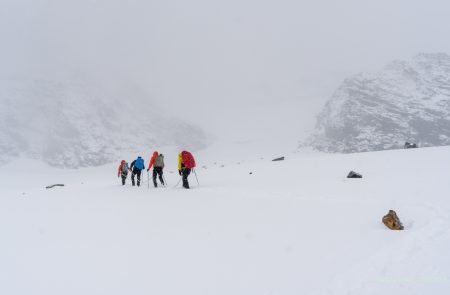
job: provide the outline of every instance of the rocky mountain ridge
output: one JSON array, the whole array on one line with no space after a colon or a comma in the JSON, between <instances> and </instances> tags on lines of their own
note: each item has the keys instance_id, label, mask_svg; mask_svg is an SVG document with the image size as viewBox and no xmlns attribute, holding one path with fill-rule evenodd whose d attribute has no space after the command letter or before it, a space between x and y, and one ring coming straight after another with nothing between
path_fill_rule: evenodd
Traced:
<instances>
[{"instance_id":1,"label":"rocky mountain ridge","mask_svg":"<svg viewBox=\"0 0 450 295\"><path fill-rule=\"evenodd\" d=\"M406 141L417 143L420 147L450 145L450 55L443 53L435 54L420 54L408 61L394 61L379 72L359 74L344 81L331 97L318 117L315 133L303 144L311 146L320 151L349 153L401 148Z\"/></svg>"}]
</instances>

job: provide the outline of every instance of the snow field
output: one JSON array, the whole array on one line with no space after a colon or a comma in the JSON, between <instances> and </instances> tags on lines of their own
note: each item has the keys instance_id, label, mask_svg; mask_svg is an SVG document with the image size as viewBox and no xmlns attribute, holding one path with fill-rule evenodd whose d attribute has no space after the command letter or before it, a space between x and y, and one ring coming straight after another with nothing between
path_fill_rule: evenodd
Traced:
<instances>
[{"instance_id":1,"label":"snow field","mask_svg":"<svg viewBox=\"0 0 450 295\"><path fill-rule=\"evenodd\" d=\"M269 157L241 161L229 160L216 164L211 152L197 155L197 172L201 186L197 186L194 174L190 176L191 190L173 187L178 180L174 159L167 157L165 177L171 186L164 188L131 187L129 178L124 188L115 176L118 163L101 167L76 170L58 170L37 162L19 161L10 164L0 172L2 183L0 202L0 294L377 294L392 290L400 294L446 294L450 286L450 256L445 254L450 245L449 220L450 206L449 193L450 147L342 155L333 155L301 151L295 154L286 154L286 162L271 162ZM380 219L390 209L396 210L405 227L405 231L393 232L384 227ZM345 179L350 169L362 173L364 179ZM45 185L63 182L66 186L45 190Z\"/></svg>"}]
</instances>

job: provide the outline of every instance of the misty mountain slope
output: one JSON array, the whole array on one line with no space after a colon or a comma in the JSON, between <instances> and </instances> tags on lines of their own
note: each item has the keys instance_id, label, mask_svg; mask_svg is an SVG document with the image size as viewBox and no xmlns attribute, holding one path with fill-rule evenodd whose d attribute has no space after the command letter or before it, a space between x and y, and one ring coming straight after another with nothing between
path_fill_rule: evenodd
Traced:
<instances>
[{"instance_id":1,"label":"misty mountain slope","mask_svg":"<svg viewBox=\"0 0 450 295\"><path fill-rule=\"evenodd\" d=\"M22 156L41 159L52 165L71 167L100 165L117 158L125 152L140 152L144 149L155 148L162 145L169 145L196 150L204 146L206 142L203 132L198 128L185 123L181 120L167 117L160 113L158 107L149 100L137 93L118 94L87 82L72 82L68 83L40 80L0 80L0 160L4 162L13 157Z\"/></svg>"},{"instance_id":2,"label":"misty mountain slope","mask_svg":"<svg viewBox=\"0 0 450 295\"><path fill-rule=\"evenodd\" d=\"M355 152L381 150L402 147L405 141L415 142L422 146L438 146L450 144L450 56L443 53L437 54L419 54L409 61L397 61L393 62L379 72L359 74L352 78L345 80L332 96L318 117L316 130L308 144L320 150L334 152Z\"/></svg>"}]
</instances>

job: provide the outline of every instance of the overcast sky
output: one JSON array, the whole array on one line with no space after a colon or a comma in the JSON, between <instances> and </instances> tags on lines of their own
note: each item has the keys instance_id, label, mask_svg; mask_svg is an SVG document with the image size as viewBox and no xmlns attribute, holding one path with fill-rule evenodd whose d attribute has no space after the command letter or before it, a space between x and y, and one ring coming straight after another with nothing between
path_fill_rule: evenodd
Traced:
<instances>
[{"instance_id":1,"label":"overcast sky","mask_svg":"<svg viewBox=\"0 0 450 295\"><path fill-rule=\"evenodd\" d=\"M255 127L262 118L278 118L281 125L295 122L293 129L299 128L311 120L320 107L344 78L362 71L377 70L393 59L407 59L420 52L450 52L450 2L442 0L379 0L375 1L353 0L220 0L96 0L0 0L0 60L2 76L27 76L52 79L64 79L74 73L102 81L119 88L136 87L145 89L149 96L178 115L183 115L204 126L218 128L228 120L239 122L237 127L253 121ZM290 108L285 118L282 109L276 108L271 114L261 110L274 103L283 104ZM249 106L259 104L258 113L245 113Z\"/></svg>"}]
</instances>

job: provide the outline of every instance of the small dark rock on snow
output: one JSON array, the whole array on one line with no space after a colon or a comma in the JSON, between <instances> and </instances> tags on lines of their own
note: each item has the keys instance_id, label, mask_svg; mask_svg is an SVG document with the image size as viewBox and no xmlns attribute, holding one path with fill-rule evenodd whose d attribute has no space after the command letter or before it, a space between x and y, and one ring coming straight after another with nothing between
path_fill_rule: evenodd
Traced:
<instances>
[{"instance_id":1,"label":"small dark rock on snow","mask_svg":"<svg viewBox=\"0 0 450 295\"><path fill-rule=\"evenodd\" d=\"M64 186L64 184L54 184L52 185L46 186L46 189L48 189L58 186Z\"/></svg>"},{"instance_id":2,"label":"small dark rock on snow","mask_svg":"<svg viewBox=\"0 0 450 295\"><path fill-rule=\"evenodd\" d=\"M272 160L273 161L281 161L285 160L285 157L283 156L281 157L279 157Z\"/></svg>"},{"instance_id":3,"label":"small dark rock on snow","mask_svg":"<svg viewBox=\"0 0 450 295\"><path fill-rule=\"evenodd\" d=\"M348 175L347 174L347 178L362 178L362 175L353 171L350 171Z\"/></svg>"},{"instance_id":4,"label":"small dark rock on snow","mask_svg":"<svg viewBox=\"0 0 450 295\"><path fill-rule=\"evenodd\" d=\"M405 142L404 148L407 149L414 148L418 148L417 144L413 143Z\"/></svg>"}]
</instances>

